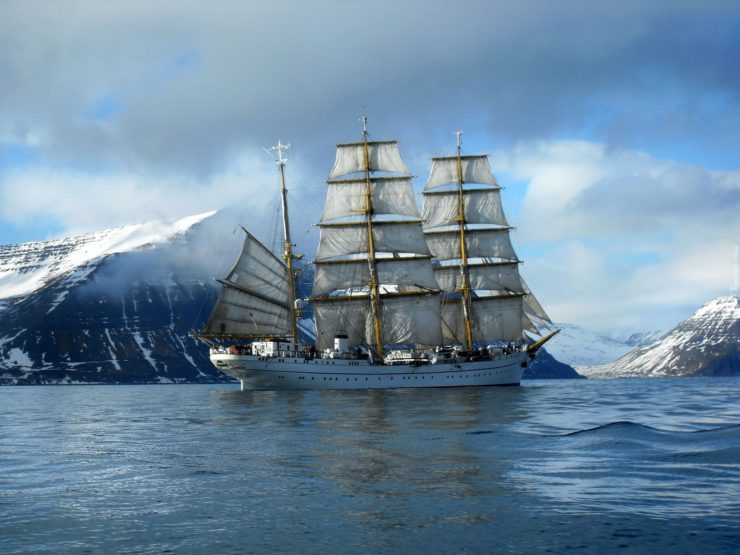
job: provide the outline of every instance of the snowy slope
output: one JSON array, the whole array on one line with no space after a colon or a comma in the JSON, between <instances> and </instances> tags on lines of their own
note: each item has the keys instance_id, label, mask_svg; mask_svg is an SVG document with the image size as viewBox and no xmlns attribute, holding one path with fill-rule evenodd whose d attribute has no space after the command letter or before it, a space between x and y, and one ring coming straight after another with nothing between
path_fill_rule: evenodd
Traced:
<instances>
[{"instance_id":1,"label":"snowy slope","mask_svg":"<svg viewBox=\"0 0 740 555\"><path fill-rule=\"evenodd\" d=\"M689 318L679 324L657 342L634 349L613 363L585 368L579 368L579 372L589 377L658 376L721 375L732 375L740 373L740 304L736 295L718 298L705 304Z\"/></svg>"},{"instance_id":2,"label":"snowy slope","mask_svg":"<svg viewBox=\"0 0 740 555\"><path fill-rule=\"evenodd\" d=\"M89 273L91 269L90 263L110 255L134 250L166 241L175 236L184 232L201 221L213 215L216 212L209 212L172 221L158 221L119 227L76 237L40 242L36 242L13 245L0 245L0 309L3 300L27 296L62 276L72 276L76 273L78 282L84 279Z\"/></svg>"},{"instance_id":3,"label":"snowy slope","mask_svg":"<svg viewBox=\"0 0 740 555\"><path fill-rule=\"evenodd\" d=\"M200 327L207 316L217 291L213 277L221 272L223 245L213 245L213 236L222 236L223 227L233 229L230 216L210 212L177 220L127 226L67 239L0 247L2 310L0 314L0 383L13 384L44 383L145 383L195 381L216 381L224 379L209 362L205 345L187 334Z\"/></svg>"},{"instance_id":4,"label":"snowy slope","mask_svg":"<svg viewBox=\"0 0 740 555\"><path fill-rule=\"evenodd\" d=\"M666 334L666 330L652 330L654 331L640 332L630 334L624 341L625 344L631 347L639 347L649 345L658 341Z\"/></svg>"},{"instance_id":5,"label":"snowy slope","mask_svg":"<svg viewBox=\"0 0 740 555\"><path fill-rule=\"evenodd\" d=\"M591 366L614 361L632 349L630 345L623 341L616 340L573 324L564 324L558 323L553 326L562 329L560 333L547 343L546 348L556 359L573 366L578 370L580 366Z\"/></svg>"}]
</instances>

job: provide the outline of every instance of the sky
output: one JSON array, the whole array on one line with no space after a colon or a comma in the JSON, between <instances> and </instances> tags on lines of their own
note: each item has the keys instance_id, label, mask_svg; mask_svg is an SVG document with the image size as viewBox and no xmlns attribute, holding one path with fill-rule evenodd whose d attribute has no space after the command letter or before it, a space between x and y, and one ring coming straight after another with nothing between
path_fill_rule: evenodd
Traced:
<instances>
[{"instance_id":1,"label":"sky","mask_svg":"<svg viewBox=\"0 0 740 555\"><path fill-rule=\"evenodd\" d=\"M705 302L738 288L740 255L740 4L735 1L459 1L169 2L46 2L6 0L0 3L0 245L43 240L156 219L181 217L227 207L243 214L243 224L269 245L276 233L278 173L265 149L280 140L292 144L286 167L295 243L310 259L316 250L325 183L334 161L334 144L361 139L360 115L367 113L371 139L396 139L421 191L433 156L454 154L455 130L462 129L464 153L487 153L500 183L523 275L553 319L613 334L671 327Z\"/></svg>"}]
</instances>

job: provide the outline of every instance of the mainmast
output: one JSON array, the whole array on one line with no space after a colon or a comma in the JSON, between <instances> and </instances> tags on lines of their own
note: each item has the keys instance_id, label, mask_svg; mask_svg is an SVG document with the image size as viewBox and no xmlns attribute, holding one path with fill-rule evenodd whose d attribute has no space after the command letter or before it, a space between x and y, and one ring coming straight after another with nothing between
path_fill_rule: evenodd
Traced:
<instances>
[{"instance_id":1,"label":"mainmast","mask_svg":"<svg viewBox=\"0 0 740 555\"><path fill-rule=\"evenodd\" d=\"M332 348L336 335L346 335L350 346L370 346L377 354L377 362L381 363L386 348L396 344L428 346L439 345L442 340L439 295L440 291L433 270L430 251L424 236L421 217L414 198L412 180L395 140L369 140L366 121L363 116L363 134L359 142L338 144L335 163L328 180L325 206L319 223L320 239L315 261L315 272L311 299L316 323L318 349Z\"/></svg>"},{"instance_id":2,"label":"mainmast","mask_svg":"<svg viewBox=\"0 0 740 555\"><path fill-rule=\"evenodd\" d=\"M457 130L455 134L457 137L457 183L458 187L457 204L457 220L460 230L460 257L461 261L460 270L462 274L462 303L466 340L466 344L468 351L472 351L473 345L471 317L471 295L465 232L466 227L463 194L463 176L461 151L462 139L461 141L462 131Z\"/></svg>"},{"instance_id":3,"label":"mainmast","mask_svg":"<svg viewBox=\"0 0 740 555\"><path fill-rule=\"evenodd\" d=\"M367 120L367 116L363 115L361 119L363 126L363 144L365 168L365 211L367 226L368 258L370 281L369 285L371 296L371 304L378 358L380 364L383 364L384 357L383 352L382 332L380 314L380 299L377 267L372 223L373 215L372 190L369 149L368 145Z\"/></svg>"},{"instance_id":4,"label":"mainmast","mask_svg":"<svg viewBox=\"0 0 740 555\"><path fill-rule=\"evenodd\" d=\"M287 198L287 192L285 176L285 164L288 160L283 157L283 151L290 148L291 144L282 144L279 139L277 144L269 149L269 151L277 152L276 162L279 168L281 177L282 214L284 233L284 248L283 255L288 271L288 276L290 307L290 313L291 333L293 342L298 342L297 320L298 314L296 309L295 280L293 265L292 243L290 235L290 231Z\"/></svg>"}]
</instances>

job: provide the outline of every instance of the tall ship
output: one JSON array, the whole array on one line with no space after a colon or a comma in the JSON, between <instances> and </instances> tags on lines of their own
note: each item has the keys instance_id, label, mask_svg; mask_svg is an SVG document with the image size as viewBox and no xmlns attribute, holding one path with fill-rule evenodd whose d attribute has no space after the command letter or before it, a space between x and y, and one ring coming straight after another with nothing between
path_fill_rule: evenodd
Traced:
<instances>
[{"instance_id":1,"label":"tall ship","mask_svg":"<svg viewBox=\"0 0 740 555\"><path fill-rule=\"evenodd\" d=\"M462 155L461 132L457 132L457 152L453 156L435 158L424 191L423 216L414 198L411 176L399 152L397 141L368 140L367 117L363 117L362 141L337 145L335 164L328 179L325 206L320 222L320 240L314 264L313 289L309 299L315 322L315 343L306 345L299 337L298 321L305 302L296 295L296 260L291 239L283 151L290 146L279 143L274 149L281 179L284 244L281 259L245 230L244 245L230 273L219 281L223 287L204 329L197 336L210 344L210 359L217 368L240 381L242 389L356 389L506 385L519 385L524 369L543 344L559 330L534 341L525 337L524 329L534 333L550 320L518 273L519 261L510 241L510 229L501 206L500 189L486 155Z\"/></svg>"}]
</instances>

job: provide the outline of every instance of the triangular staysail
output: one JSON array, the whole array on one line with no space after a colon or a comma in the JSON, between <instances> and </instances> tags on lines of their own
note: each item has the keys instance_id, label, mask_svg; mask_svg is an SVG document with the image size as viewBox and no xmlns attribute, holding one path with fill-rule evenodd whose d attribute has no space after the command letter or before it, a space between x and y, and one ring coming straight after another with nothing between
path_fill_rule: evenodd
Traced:
<instances>
[{"instance_id":1,"label":"triangular staysail","mask_svg":"<svg viewBox=\"0 0 740 555\"><path fill-rule=\"evenodd\" d=\"M203 330L199 335L203 337L224 338L287 337L291 336L290 286L288 268L253 236L245 231L246 235L241 252L234 266L224 279L218 280L223 286L210 317Z\"/></svg>"}]
</instances>

